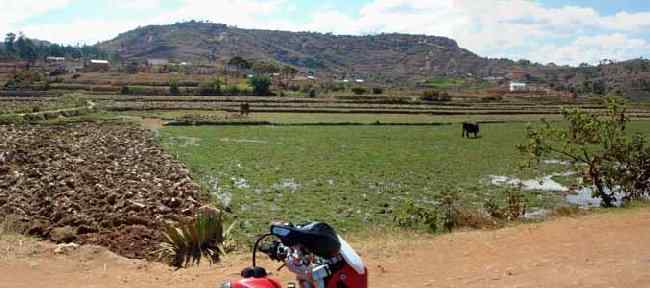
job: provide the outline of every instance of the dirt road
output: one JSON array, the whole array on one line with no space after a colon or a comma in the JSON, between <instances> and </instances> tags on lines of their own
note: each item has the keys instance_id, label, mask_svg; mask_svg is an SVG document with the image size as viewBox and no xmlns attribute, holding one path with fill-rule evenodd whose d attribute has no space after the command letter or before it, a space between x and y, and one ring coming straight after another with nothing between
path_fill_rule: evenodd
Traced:
<instances>
[{"instance_id":1,"label":"dirt road","mask_svg":"<svg viewBox=\"0 0 650 288\"><path fill-rule=\"evenodd\" d=\"M522 225L496 231L480 231L457 233L434 238L410 237L384 237L368 241L351 241L360 250L370 269L370 287L619 287L650 287L650 208L575 218L563 218L540 224ZM28 240L4 239L0 241L0 287L22 288L27 287L93 287L152 287L214 287L225 278L236 278L240 269L248 264L248 256L240 255L228 256L223 264L176 271L162 265L124 259L96 247L83 247L66 255L54 255L52 244ZM268 268L274 268L275 264L263 263ZM287 274L281 274L282 279L289 279Z\"/></svg>"}]
</instances>

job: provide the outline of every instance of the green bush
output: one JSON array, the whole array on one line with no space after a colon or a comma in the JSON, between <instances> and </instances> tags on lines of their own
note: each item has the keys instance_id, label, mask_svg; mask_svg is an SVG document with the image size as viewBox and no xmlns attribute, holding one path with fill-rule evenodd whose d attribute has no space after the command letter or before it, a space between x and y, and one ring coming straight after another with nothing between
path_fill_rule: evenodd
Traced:
<instances>
[{"instance_id":1,"label":"green bush","mask_svg":"<svg viewBox=\"0 0 650 288\"><path fill-rule=\"evenodd\" d=\"M4 85L4 88L9 90L13 90L17 89L19 85L17 81L15 79L11 79L7 81L6 81Z\"/></svg>"},{"instance_id":2,"label":"green bush","mask_svg":"<svg viewBox=\"0 0 650 288\"><path fill-rule=\"evenodd\" d=\"M376 95L380 95L384 93L384 92L383 88L378 87L374 87L373 89L372 87L372 93Z\"/></svg>"},{"instance_id":3,"label":"green bush","mask_svg":"<svg viewBox=\"0 0 650 288\"><path fill-rule=\"evenodd\" d=\"M201 96L219 96L223 94L221 89L222 83L220 80L215 78L215 79L205 81L200 83L199 86L199 91L198 91Z\"/></svg>"},{"instance_id":4,"label":"green bush","mask_svg":"<svg viewBox=\"0 0 650 288\"><path fill-rule=\"evenodd\" d=\"M447 190L435 198L435 204L427 205L416 204L412 199L406 201L399 207L393 211L393 222L401 227L415 229L425 229L429 232L433 233L441 231L451 232L455 227L470 227L475 228L494 227L493 221L483 216L481 212L475 209L468 209L461 206L462 201L460 190Z\"/></svg>"},{"instance_id":5,"label":"green bush","mask_svg":"<svg viewBox=\"0 0 650 288\"><path fill-rule=\"evenodd\" d=\"M169 94L173 96L177 96L181 94L178 83L176 80L170 80L169 83Z\"/></svg>"},{"instance_id":6,"label":"green bush","mask_svg":"<svg viewBox=\"0 0 650 288\"><path fill-rule=\"evenodd\" d=\"M330 89L334 92L341 92L346 90L346 86L345 85L341 83L337 83L337 84L332 86Z\"/></svg>"},{"instance_id":7,"label":"green bush","mask_svg":"<svg viewBox=\"0 0 650 288\"><path fill-rule=\"evenodd\" d=\"M421 99L422 101L441 102L451 101L451 96L446 92L442 92L435 90L427 90L425 91L424 91L422 96Z\"/></svg>"},{"instance_id":8,"label":"green bush","mask_svg":"<svg viewBox=\"0 0 650 288\"><path fill-rule=\"evenodd\" d=\"M438 219L437 217L438 213L435 207L424 207L415 203L413 200L409 199L393 212L393 220L399 227L415 229L416 228L425 227L429 232L434 233L438 230Z\"/></svg>"},{"instance_id":9,"label":"green bush","mask_svg":"<svg viewBox=\"0 0 650 288\"><path fill-rule=\"evenodd\" d=\"M224 242L229 236L234 225L224 230L224 214L219 210L213 213L201 213L194 218L193 221L175 226L171 225L167 225L163 234L164 240L161 244L159 252L160 257L169 261L170 264L176 267L187 267L191 264L200 264L201 258L207 258L211 263L215 263L220 260L220 256L224 254L223 246Z\"/></svg>"},{"instance_id":10,"label":"green bush","mask_svg":"<svg viewBox=\"0 0 650 288\"><path fill-rule=\"evenodd\" d=\"M350 90L356 95L362 95L367 94L368 90L366 88L362 87L354 87Z\"/></svg>"},{"instance_id":11,"label":"green bush","mask_svg":"<svg viewBox=\"0 0 650 288\"><path fill-rule=\"evenodd\" d=\"M266 96L271 95L271 91L270 88L272 83L270 78L266 76L264 76L256 75L249 79L250 86L253 87L253 94L256 96Z\"/></svg>"},{"instance_id":12,"label":"green bush","mask_svg":"<svg viewBox=\"0 0 650 288\"><path fill-rule=\"evenodd\" d=\"M480 100L482 102L499 102L503 100L503 97L501 96L495 95L493 96L489 96L481 97Z\"/></svg>"},{"instance_id":13,"label":"green bush","mask_svg":"<svg viewBox=\"0 0 650 288\"><path fill-rule=\"evenodd\" d=\"M228 96L239 96L243 94L244 93L242 89L237 85L229 85L225 87L225 89L224 94Z\"/></svg>"},{"instance_id":14,"label":"green bush","mask_svg":"<svg viewBox=\"0 0 650 288\"><path fill-rule=\"evenodd\" d=\"M512 221L519 219L525 215L527 207L527 203L522 193L519 189L507 189L509 190L492 195L486 199L483 207L487 214L496 219Z\"/></svg>"},{"instance_id":15,"label":"green bush","mask_svg":"<svg viewBox=\"0 0 650 288\"><path fill-rule=\"evenodd\" d=\"M543 120L541 127L528 127L527 134L527 144L519 146L520 151L529 157L528 166L537 166L541 160L556 157L568 158L579 168L585 172L585 179L589 180L589 186L594 187L593 196L602 199L602 207L612 207L616 205L617 199L625 202L642 199L650 195L650 148L644 135L638 134L631 137L626 130L628 119L626 113L625 100L617 97L607 97L604 101L607 108L606 113L602 113L582 110L578 108L564 108L562 112L566 125ZM623 195L622 200L617 198L617 192Z\"/></svg>"},{"instance_id":16,"label":"green bush","mask_svg":"<svg viewBox=\"0 0 650 288\"><path fill-rule=\"evenodd\" d=\"M127 86L122 86L120 92L120 94L125 95L129 95L130 93L129 87Z\"/></svg>"}]
</instances>

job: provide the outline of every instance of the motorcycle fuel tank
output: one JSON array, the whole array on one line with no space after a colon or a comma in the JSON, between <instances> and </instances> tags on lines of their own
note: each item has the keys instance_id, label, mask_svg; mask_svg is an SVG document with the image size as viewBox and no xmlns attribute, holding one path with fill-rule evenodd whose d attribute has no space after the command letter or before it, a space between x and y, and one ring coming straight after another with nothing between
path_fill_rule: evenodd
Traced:
<instances>
[{"instance_id":1,"label":"motorcycle fuel tank","mask_svg":"<svg viewBox=\"0 0 650 288\"><path fill-rule=\"evenodd\" d=\"M245 279L235 282L226 282L221 288L283 288L278 281L268 278L249 278Z\"/></svg>"}]
</instances>

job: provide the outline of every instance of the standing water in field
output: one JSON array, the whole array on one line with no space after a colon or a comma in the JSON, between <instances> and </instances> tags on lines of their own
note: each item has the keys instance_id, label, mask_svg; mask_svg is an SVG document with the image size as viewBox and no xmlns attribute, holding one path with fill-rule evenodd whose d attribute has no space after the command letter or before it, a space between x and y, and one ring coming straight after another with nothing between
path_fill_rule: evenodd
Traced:
<instances>
[{"instance_id":1,"label":"standing water in field","mask_svg":"<svg viewBox=\"0 0 650 288\"><path fill-rule=\"evenodd\" d=\"M575 191L578 194L570 194L566 196L566 200L571 204L580 206L581 207L601 207L602 200L599 198L595 198L591 195L593 195L593 188L589 187L583 187ZM616 206L621 206L623 203L622 198L623 200L623 194L619 193L615 193L614 198L615 196L615 201L613 204ZM605 192L609 193L609 189Z\"/></svg>"},{"instance_id":2,"label":"standing water in field","mask_svg":"<svg viewBox=\"0 0 650 288\"><path fill-rule=\"evenodd\" d=\"M214 198L224 207L229 207L232 201L232 193L222 188L220 185L219 177L215 176L207 176L205 181L207 182L208 187L210 195Z\"/></svg>"},{"instance_id":3,"label":"standing water in field","mask_svg":"<svg viewBox=\"0 0 650 288\"><path fill-rule=\"evenodd\" d=\"M489 176L491 185L502 186L508 185L509 186L520 187L525 190L534 191L557 192L568 192L570 189L557 182L552 177L565 176L570 176L576 174L572 172L567 172L565 173L557 173L543 177L544 178L538 179L522 180L515 177L501 176L495 176L493 175Z\"/></svg>"},{"instance_id":4,"label":"standing water in field","mask_svg":"<svg viewBox=\"0 0 650 288\"><path fill-rule=\"evenodd\" d=\"M601 198L593 197L593 191L592 187L583 187L573 190L552 179L555 177L572 176L577 174L574 172L567 172L563 173L556 173L545 176L539 179L522 180L515 177L490 175L489 177L491 185L500 186L505 186L520 187L524 190L531 191L536 191L570 193L565 196L565 200L570 204L586 208L591 207L600 207L602 202ZM617 200L615 204L617 206L621 204L622 195L617 193L615 197Z\"/></svg>"}]
</instances>

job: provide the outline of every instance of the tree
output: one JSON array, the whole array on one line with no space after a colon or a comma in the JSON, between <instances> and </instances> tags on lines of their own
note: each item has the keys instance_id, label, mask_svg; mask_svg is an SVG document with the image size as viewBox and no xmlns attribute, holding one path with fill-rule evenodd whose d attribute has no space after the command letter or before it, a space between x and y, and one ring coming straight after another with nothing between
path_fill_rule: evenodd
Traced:
<instances>
[{"instance_id":1,"label":"tree","mask_svg":"<svg viewBox=\"0 0 650 288\"><path fill-rule=\"evenodd\" d=\"M287 65L282 67L280 72L281 76L281 80L280 80L282 88L285 89L288 87L289 83L290 80L293 79L298 72L294 67L290 66Z\"/></svg>"},{"instance_id":2,"label":"tree","mask_svg":"<svg viewBox=\"0 0 650 288\"><path fill-rule=\"evenodd\" d=\"M257 73L266 74L276 73L280 71L280 67L275 63L271 62L259 61L261 62L256 62L252 65L252 69Z\"/></svg>"},{"instance_id":3,"label":"tree","mask_svg":"<svg viewBox=\"0 0 650 288\"><path fill-rule=\"evenodd\" d=\"M176 96L180 95L180 91L178 83L176 80L170 80L169 83L169 91L170 95L175 96Z\"/></svg>"},{"instance_id":4,"label":"tree","mask_svg":"<svg viewBox=\"0 0 650 288\"><path fill-rule=\"evenodd\" d=\"M520 151L527 154L530 160L529 164L537 164L545 157L561 157L571 160L575 168L588 167L584 171L585 179L589 179L593 188L593 196L601 198L603 207L613 207L617 199L617 193L623 196L622 200L627 201L641 198L650 194L650 147L646 146L647 140L639 134L629 138L625 131L627 120L625 113L625 103L621 98L606 97L607 111L605 115L600 115L575 108L563 109L563 117L568 122L567 126L555 125L543 120L540 128L529 127L527 131L528 144L519 146Z\"/></svg>"},{"instance_id":5,"label":"tree","mask_svg":"<svg viewBox=\"0 0 650 288\"><path fill-rule=\"evenodd\" d=\"M249 79L250 83L250 84L253 88L253 92L255 96L267 96L271 94L270 88L271 84L272 83L270 78L266 76L261 76L257 75Z\"/></svg>"},{"instance_id":6,"label":"tree","mask_svg":"<svg viewBox=\"0 0 650 288\"><path fill-rule=\"evenodd\" d=\"M15 53L15 45L14 45L16 38L16 34L12 33L7 33L5 39L5 49L7 52L7 53L11 55Z\"/></svg>"},{"instance_id":7,"label":"tree","mask_svg":"<svg viewBox=\"0 0 650 288\"><path fill-rule=\"evenodd\" d=\"M19 58L32 62L36 60L36 53L35 48L33 42L24 35L20 35L20 37L16 40L15 44L15 48L18 54Z\"/></svg>"},{"instance_id":8,"label":"tree","mask_svg":"<svg viewBox=\"0 0 650 288\"><path fill-rule=\"evenodd\" d=\"M234 67L238 70L238 72L242 70L249 69L251 68L251 64L246 60L243 58L239 56L235 56L229 60L228 65Z\"/></svg>"},{"instance_id":9,"label":"tree","mask_svg":"<svg viewBox=\"0 0 650 288\"><path fill-rule=\"evenodd\" d=\"M137 73L139 68L139 64L135 61L131 61L127 64L126 65L126 69L125 69L127 73L131 74L135 74Z\"/></svg>"},{"instance_id":10,"label":"tree","mask_svg":"<svg viewBox=\"0 0 650 288\"><path fill-rule=\"evenodd\" d=\"M221 89L222 83L219 79L215 78L216 79L208 80L204 81L199 84L199 94L202 96L218 96L222 95L222 93Z\"/></svg>"}]
</instances>

